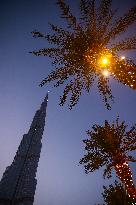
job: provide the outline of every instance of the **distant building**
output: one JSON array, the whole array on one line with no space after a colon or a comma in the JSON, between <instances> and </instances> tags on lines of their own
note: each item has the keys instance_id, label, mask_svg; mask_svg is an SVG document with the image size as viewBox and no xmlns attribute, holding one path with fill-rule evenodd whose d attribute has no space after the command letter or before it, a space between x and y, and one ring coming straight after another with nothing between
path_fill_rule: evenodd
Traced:
<instances>
[{"instance_id":1,"label":"distant building","mask_svg":"<svg viewBox=\"0 0 136 205\"><path fill-rule=\"evenodd\" d=\"M20 144L13 161L11 165L7 167L0 182L0 205L32 205L34 201L34 197L36 188L37 181L35 177L36 177L36 174L42 145L41 141L44 129L45 123L46 111L48 98L48 94L47 94L40 108L36 113L34 117L28 133L23 135L23 138Z\"/></svg>"}]
</instances>

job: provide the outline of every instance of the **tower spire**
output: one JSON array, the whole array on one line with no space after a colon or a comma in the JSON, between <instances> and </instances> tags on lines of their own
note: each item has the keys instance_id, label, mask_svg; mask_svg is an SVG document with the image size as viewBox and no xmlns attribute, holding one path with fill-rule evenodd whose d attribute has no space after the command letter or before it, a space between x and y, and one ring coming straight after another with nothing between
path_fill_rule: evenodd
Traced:
<instances>
[{"instance_id":1,"label":"tower spire","mask_svg":"<svg viewBox=\"0 0 136 205\"><path fill-rule=\"evenodd\" d=\"M41 141L44 129L47 105L48 97L48 92L44 100L41 105L40 109L36 111L35 115L32 122L29 130L28 133L23 135L23 138L19 146L13 161L11 165L7 167L0 182L0 205L31 205L33 204L36 187L37 182L36 178L36 174L42 145Z\"/></svg>"}]
</instances>

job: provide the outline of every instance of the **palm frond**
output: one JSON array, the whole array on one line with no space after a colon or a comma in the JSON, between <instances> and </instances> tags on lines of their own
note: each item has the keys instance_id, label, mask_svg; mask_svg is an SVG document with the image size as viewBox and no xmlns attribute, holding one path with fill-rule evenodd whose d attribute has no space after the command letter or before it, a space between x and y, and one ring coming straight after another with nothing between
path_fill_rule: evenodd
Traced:
<instances>
[{"instance_id":1,"label":"palm frond","mask_svg":"<svg viewBox=\"0 0 136 205\"><path fill-rule=\"evenodd\" d=\"M102 95L103 102L105 102L105 104L108 110L112 109L111 108L109 101L110 99L112 103L114 102L114 98L111 93L111 90L108 84L109 80L103 76L101 76L103 75L99 76L98 83L98 87L101 97Z\"/></svg>"},{"instance_id":2,"label":"palm frond","mask_svg":"<svg viewBox=\"0 0 136 205\"><path fill-rule=\"evenodd\" d=\"M89 19L88 17L90 16L88 16L89 10L89 1L87 0L80 0L80 4L81 18L79 19L83 20L83 23L88 23Z\"/></svg>"},{"instance_id":3,"label":"palm frond","mask_svg":"<svg viewBox=\"0 0 136 205\"><path fill-rule=\"evenodd\" d=\"M101 35L102 42L105 46L105 43L108 43L105 41L105 37L112 24L113 19L116 13L117 13L117 9L113 10L112 9L109 13L109 15L107 15L104 19L104 20L98 16L98 27L97 25L98 29L97 27L100 37Z\"/></svg>"},{"instance_id":4,"label":"palm frond","mask_svg":"<svg viewBox=\"0 0 136 205\"><path fill-rule=\"evenodd\" d=\"M81 22L83 22L82 26L88 29L92 32L94 33L96 30L96 13L95 4L95 0L80 0L80 4L81 16ZM90 23L91 21L91 25Z\"/></svg>"},{"instance_id":5,"label":"palm frond","mask_svg":"<svg viewBox=\"0 0 136 205\"><path fill-rule=\"evenodd\" d=\"M52 30L53 31L57 34L61 36L62 37L63 35L63 37L68 35L68 34L71 32L58 26L51 23L49 23L50 26Z\"/></svg>"},{"instance_id":6,"label":"palm frond","mask_svg":"<svg viewBox=\"0 0 136 205\"><path fill-rule=\"evenodd\" d=\"M111 46L112 50L116 52L117 51L125 50L129 50L136 49L136 36L134 36L130 38L127 38L115 44L112 44Z\"/></svg>"},{"instance_id":7,"label":"palm frond","mask_svg":"<svg viewBox=\"0 0 136 205\"><path fill-rule=\"evenodd\" d=\"M60 105L63 106L66 101L66 100L70 91L71 93L73 89L73 85L74 83L71 79L70 83L68 83L65 87L64 92L63 90L63 94L64 95L60 96Z\"/></svg>"},{"instance_id":8,"label":"palm frond","mask_svg":"<svg viewBox=\"0 0 136 205\"><path fill-rule=\"evenodd\" d=\"M54 34L53 35L47 34L46 35L42 33L35 30L36 31L31 32L33 36L33 37L37 38L41 38L45 39L51 44L53 44L60 45L61 41L60 36L58 36Z\"/></svg>"},{"instance_id":9,"label":"palm frond","mask_svg":"<svg viewBox=\"0 0 136 205\"><path fill-rule=\"evenodd\" d=\"M42 49L38 49L40 50L29 52L37 56L47 56L52 57L58 54L59 51L60 53L60 49L56 48L46 48L48 49L44 48Z\"/></svg>"},{"instance_id":10,"label":"palm frond","mask_svg":"<svg viewBox=\"0 0 136 205\"><path fill-rule=\"evenodd\" d=\"M104 159L103 159L101 154L99 153L95 154L95 155L92 153L88 153L87 155L83 155L85 156L81 159L79 163L84 165L85 173L88 174L90 172L96 171L97 170L103 166L105 165L105 163Z\"/></svg>"},{"instance_id":11,"label":"palm frond","mask_svg":"<svg viewBox=\"0 0 136 205\"><path fill-rule=\"evenodd\" d=\"M99 13L98 16L99 25L101 25L102 22L102 24L105 23L105 20L108 19L106 18L110 16L111 10L111 6L112 0L101 0L99 9L98 10Z\"/></svg>"},{"instance_id":12,"label":"palm frond","mask_svg":"<svg viewBox=\"0 0 136 205\"><path fill-rule=\"evenodd\" d=\"M68 28L71 28L75 30L80 27L79 26L77 23L77 20L75 16L73 16L70 10L70 7L67 5L66 4L64 1L65 0L58 0L57 3L59 6L62 12L61 14L61 18L63 18L67 20L68 24Z\"/></svg>"},{"instance_id":13,"label":"palm frond","mask_svg":"<svg viewBox=\"0 0 136 205\"><path fill-rule=\"evenodd\" d=\"M55 87L59 86L58 84L62 84L60 83L64 81L62 80L66 80L69 76L73 74L71 69L69 68L71 67L67 67L63 68L65 67L61 67L59 68L58 68L54 71L51 72L40 84L41 87L46 84L52 81L54 81L58 80L57 84L55 85L54 85Z\"/></svg>"},{"instance_id":14,"label":"palm frond","mask_svg":"<svg viewBox=\"0 0 136 205\"><path fill-rule=\"evenodd\" d=\"M136 158L132 157L133 156L128 156L128 161L135 162L136 162ZM136 148L135 147L135 149L136 149Z\"/></svg>"},{"instance_id":15,"label":"palm frond","mask_svg":"<svg viewBox=\"0 0 136 205\"><path fill-rule=\"evenodd\" d=\"M108 33L105 38L107 43L113 38L114 38L118 35L126 31L126 29L136 21L136 6L135 6L130 9L129 10L126 14L123 15L125 16L118 18L120 19L115 20L114 26L111 29Z\"/></svg>"},{"instance_id":16,"label":"palm frond","mask_svg":"<svg viewBox=\"0 0 136 205\"><path fill-rule=\"evenodd\" d=\"M82 82L80 78L76 78L78 79L75 79L68 84L66 86L64 90L63 94L60 98L60 105L62 105L63 106L66 100L66 97L67 99L69 93L71 93L69 108L72 109L73 105L74 107L75 105L79 99L80 96L82 92L81 92L83 88L83 86Z\"/></svg>"},{"instance_id":17,"label":"palm frond","mask_svg":"<svg viewBox=\"0 0 136 205\"><path fill-rule=\"evenodd\" d=\"M104 180L107 176L108 179L112 177L111 172L112 174L113 165L112 164L108 164L105 169L103 174Z\"/></svg>"},{"instance_id":18,"label":"palm frond","mask_svg":"<svg viewBox=\"0 0 136 205\"><path fill-rule=\"evenodd\" d=\"M85 84L84 82L85 90L89 93L92 86L93 86L94 80L94 76L91 74L90 73L87 77L86 75L84 80Z\"/></svg>"}]
</instances>

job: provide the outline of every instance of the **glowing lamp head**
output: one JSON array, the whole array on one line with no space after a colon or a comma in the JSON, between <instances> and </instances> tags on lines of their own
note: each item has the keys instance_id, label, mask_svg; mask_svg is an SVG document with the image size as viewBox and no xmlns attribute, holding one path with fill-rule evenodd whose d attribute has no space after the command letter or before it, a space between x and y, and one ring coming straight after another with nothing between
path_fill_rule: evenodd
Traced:
<instances>
[{"instance_id":1,"label":"glowing lamp head","mask_svg":"<svg viewBox=\"0 0 136 205\"><path fill-rule=\"evenodd\" d=\"M102 64L105 65L109 64L108 63L108 59L107 58L103 58L102 60Z\"/></svg>"},{"instance_id":2,"label":"glowing lamp head","mask_svg":"<svg viewBox=\"0 0 136 205\"><path fill-rule=\"evenodd\" d=\"M107 70L105 70L101 73L106 77L110 76L109 75L109 71Z\"/></svg>"},{"instance_id":3,"label":"glowing lamp head","mask_svg":"<svg viewBox=\"0 0 136 205\"><path fill-rule=\"evenodd\" d=\"M121 60L124 60L125 58L125 56L121 56Z\"/></svg>"}]
</instances>

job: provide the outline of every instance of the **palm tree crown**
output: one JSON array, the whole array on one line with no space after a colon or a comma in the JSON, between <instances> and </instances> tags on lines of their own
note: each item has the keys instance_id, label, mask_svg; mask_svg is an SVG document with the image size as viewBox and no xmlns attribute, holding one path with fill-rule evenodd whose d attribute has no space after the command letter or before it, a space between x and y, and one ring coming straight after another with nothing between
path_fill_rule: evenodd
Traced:
<instances>
[{"instance_id":1,"label":"palm tree crown","mask_svg":"<svg viewBox=\"0 0 136 205\"><path fill-rule=\"evenodd\" d=\"M88 130L87 133L90 139L82 140L85 144L85 149L87 153L80 161L80 163L84 165L85 171L87 173L92 172L99 169L101 167L105 166L104 174L103 176L111 177L111 172L113 168L115 169L116 173L119 177L122 182L125 186L127 190L129 195L136 200L136 190L133 183L132 176L128 163L129 161L134 162L136 162L136 159L130 155L130 152L136 150L136 126L131 127L130 131L124 121L120 123L118 117L115 123L114 121L111 125L106 120L104 126L95 125L93 126L91 131Z\"/></svg>"},{"instance_id":2,"label":"palm tree crown","mask_svg":"<svg viewBox=\"0 0 136 205\"><path fill-rule=\"evenodd\" d=\"M132 205L134 204L134 200L130 198L127 194L127 193L122 184L115 180L115 183L114 184L110 184L108 187L104 186L103 187L103 191L102 195L105 203L107 204L105 205Z\"/></svg>"},{"instance_id":3,"label":"palm tree crown","mask_svg":"<svg viewBox=\"0 0 136 205\"><path fill-rule=\"evenodd\" d=\"M113 96L109 84L109 74L120 82L131 87L132 89L136 89L136 66L132 59L119 58L118 51L136 49L136 37L132 36L124 39L118 43L112 44L112 40L121 34L125 32L128 27L136 21L136 6L133 7L121 17L116 17L116 11L111 8L112 0L101 0L99 7L97 8L95 0L80 0L80 5L81 17L77 18L72 14L68 5L62 0L58 0L57 3L60 7L61 11L61 17L67 20L67 28L63 28L50 24L53 34L44 34L36 30L32 32L33 36L45 39L54 47L45 48L31 52L37 56L41 55L48 56L52 59L52 63L56 68L41 82L40 86L52 81L57 81L54 85L56 87L67 81L63 94L60 99L60 105L64 104L69 94L70 96L69 109L76 105L83 90L89 92L95 80L97 84L98 89L108 110L111 108L111 101L113 101Z\"/></svg>"}]
</instances>

